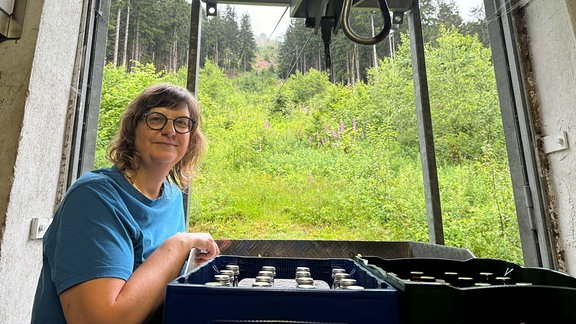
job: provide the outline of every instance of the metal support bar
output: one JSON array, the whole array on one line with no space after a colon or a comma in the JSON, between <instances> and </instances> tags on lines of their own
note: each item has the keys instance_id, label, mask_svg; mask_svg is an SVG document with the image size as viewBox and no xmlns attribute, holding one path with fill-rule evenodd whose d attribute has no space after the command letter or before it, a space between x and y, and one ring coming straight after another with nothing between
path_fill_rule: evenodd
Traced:
<instances>
[{"instance_id":1,"label":"metal support bar","mask_svg":"<svg viewBox=\"0 0 576 324\"><path fill-rule=\"evenodd\" d=\"M84 173L93 169L96 145L103 72L105 59L105 52L108 29L108 24L110 5L110 0L94 0L85 2L85 23L81 39L83 45L77 60L75 70L79 71L78 81L73 83L75 100L75 104L71 137L69 156L68 172L65 183L66 189Z\"/></svg>"},{"instance_id":2,"label":"metal support bar","mask_svg":"<svg viewBox=\"0 0 576 324\"><path fill-rule=\"evenodd\" d=\"M428 224L429 242L444 245L444 239L442 219L439 189L437 174L431 115L430 110L430 104L425 61L423 37L419 5L419 0L414 0L411 10L407 12L411 47L414 88L419 134L420 152L423 174Z\"/></svg>"},{"instance_id":3,"label":"metal support bar","mask_svg":"<svg viewBox=\"0 0 576 324\"><path fill-rule=\"evenodd\" d=\"M331 58L331 45L330 47L332 34L331 31L332 29L328 26L324 27L324 25L321 29L322 38L324 46L325 60L326 68L328 69L329 73L330 80L333 84L335 81L335 77L333 71L333 66Z\"/></svg>"},{"instance_id":4,"label":"metal support bar","mask_svg":"<svg viewBox=\"0 0 576 324\"><path fill-rule=\"evenodd\" d=\"M521 241L524 261L525 266L544 267L554 269L558 268L556 256L552 251L553 246L547 224L545 204L537 160L536 144L527 91L525 87L522 64L520 60L518 45L514 20L510 13L512 4L504 0L484 0L492 52L505 137Z\"/></svg>"},{"instance_id":5,"label":"metal support bar","mask_svg":"<svg viewBox=\"0 0 576 324\"><path fill-rule=\"evenodd\" d=\"M200 36L201 32L201 0L191 0L191 20L189 42L188 64L187 83L187 89L191 91L197 99L198 83L198 72L200 68L199 64L200 62L200 52L201 40ZM193 188L189 187L187 191L183 192L183 198L186 226L189 227L190 221L190 198L189 191Z\"/></svg>"}]
</instances>

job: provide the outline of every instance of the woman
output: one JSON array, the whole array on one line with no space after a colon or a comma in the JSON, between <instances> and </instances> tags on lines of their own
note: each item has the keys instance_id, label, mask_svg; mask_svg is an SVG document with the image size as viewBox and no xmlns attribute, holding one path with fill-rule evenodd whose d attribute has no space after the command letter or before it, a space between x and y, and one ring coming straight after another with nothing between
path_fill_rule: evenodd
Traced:
<instances>
[{"instance_id":1,"label":"woman","mask_svg":"<svg viewBox=\"0 0 576 324\"><path fill-rule=\"evenodd\" d=\"M205 148L205 139L200 127L200 112L198 103L188 90L169 84L156 84L144 90L127 108L122 118L118 135L108 148L107 156L114 166L85 173L71 186L59 207L43 241L43 266L40 276L32 313L32 323L139 323L148 321L162 308L167 284L181 274L188 255L193 247L206 251L196 261L200 264L219 254L219 248L209 233L186 233L185 218L181 191L187 188Z\"/></svg>"}]
</instances>

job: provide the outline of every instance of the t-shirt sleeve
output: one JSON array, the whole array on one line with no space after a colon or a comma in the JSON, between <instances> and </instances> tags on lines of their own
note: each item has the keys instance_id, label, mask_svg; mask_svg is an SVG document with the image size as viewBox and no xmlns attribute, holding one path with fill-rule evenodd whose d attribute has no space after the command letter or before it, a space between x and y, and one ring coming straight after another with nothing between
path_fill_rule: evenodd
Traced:
<instances>
[{"instance_id":1,"label":"t-shirt sleeve","mask_svg":"<svg viewBox=\"0 0 576 324\"><path fill-rule=\"evenodd\" d=\"M58 226L60 227L56 233L66 233L55 238L52 278L59 294L74 285L96 278L111 277L127 280L133 271L134 263L134 256L133 241L139 239L135 223L130 221L129 212L119 199L113 187L102 183L93 182L90 186L84 185L76 188L68 193L60 208Z\"/></svg>"}]
</instances>

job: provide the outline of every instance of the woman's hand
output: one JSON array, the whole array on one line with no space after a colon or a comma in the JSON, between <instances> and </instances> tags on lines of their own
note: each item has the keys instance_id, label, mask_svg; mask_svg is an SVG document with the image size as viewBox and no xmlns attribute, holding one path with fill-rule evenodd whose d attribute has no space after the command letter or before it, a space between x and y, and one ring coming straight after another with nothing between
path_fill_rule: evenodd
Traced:
<instances>
[{"instance_id":1,"label":"woman's hand","mask_svg":"<svg viewBox=\"0 0 576 324\"><path fill-rule=\"evenodd\" d=\"M208 261L214 257L220 254L220 249L215 241L209 233L180 233L176 235L182 236L184 243L190 245L189 251L193 248L197 248L199 252L196 256L196 260L195 260L197 264L202 264Z\"/></svg>"}]
</instances>

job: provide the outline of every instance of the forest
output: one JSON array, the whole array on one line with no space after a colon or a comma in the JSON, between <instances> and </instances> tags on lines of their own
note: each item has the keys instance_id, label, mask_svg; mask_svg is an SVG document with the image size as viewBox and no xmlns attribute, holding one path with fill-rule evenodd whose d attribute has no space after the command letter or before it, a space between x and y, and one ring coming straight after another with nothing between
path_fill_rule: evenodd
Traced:
<instances>
[{"instance_id":1,"label":"forest","mask_svg":"<svg viewBox=\"0 0 576 324\"><path fill-rule=\"evenodd\" d=\"M256 41L250 16L245 13L239 17L234 6L219 5L217 17L201 14L201 41L200 66L203 67L207 59L224 69L226 75L233 77L239 73L258 68L258 61L265 61L272 71L284 78L298 71L303 72L313 69L320 71L327 71L325 56L329 54L332 60L334 79L338 82L353 83L357 80L367 81L366 69L377 65L378 58L393 56L397 46L401 44L403 35L407 34L407 23L396 25L388 39L373 46L364 46L353 43L341 32L333 33L330 46L330 53L326 53L320 33L315 33L313 28L306 27L305 18L291 18L291 23L281 40L267 40L259 46ZM117 67L124 66L130 71L135 61L144 64L152 63L158 70L176 71L187 64L191 5L185 0L167 0L159 2L152 0L111 0L111 17L107 45L107 62ZM453 0L421 0L420 4L424 41L431 44L439 37L441 28L454 27L464 34L476 35L484 45L488 47L488 37L484 22L482 8L476 8L472 14L474 20L464 21ZM352 10L350 24L358 35L371 35L371 29L380 30L375 12L363 10Z\"/></svg>"},{"instance_id":2,"label":"forest","mask_svg":"<svg viewBox=\"0 0 576 324\"><path fill-rule=\"evenodd\" d=\"M320 62L288 56L284 46L300 34L294 20L278 47L255 47L251 60L244 60L240 50L231 50L230 60L225 60L225 46L218 43L219 55L214 55L215 39L203 39L203 56L197 95L202 108L202 128L209 141L208 151L190 191L190 231L209 231L216 239L291 239L413 241L429 242L411 63L410 43L407 33L399 27L394 34L398 39L392 53L377 49L377 62L360 55L350 56L338 64L337 81L333 82ZM454 19L454 24L445 24L446 10L458 16L452 1L421 1L426 31L426 60L444 229L446 245L469 249L475 256L497 258L522 263L522 255L493 67L483 17L471 22ZM105 65L98 131L96 167L106 166L105 149L117 130L118 119L130 100L150 83L165 81L186 86L187 65L174 64L181 59L169 50L162 54L139 50L141 60L131 59L129 65L111 60ZM345 67L348 59L359 59L361 63L354 73ZM264 56L275 64L265 69L254 68ZM234 17L232 8L226 8L222 20ZM141 36L141 47L150 49L149 43ZM249 17L243 17L245 29L250 30ZM358 53L371 50L358 45ZM109 42L110 53L114 53L114 42Z\"/></svg>"}]
</instances>

